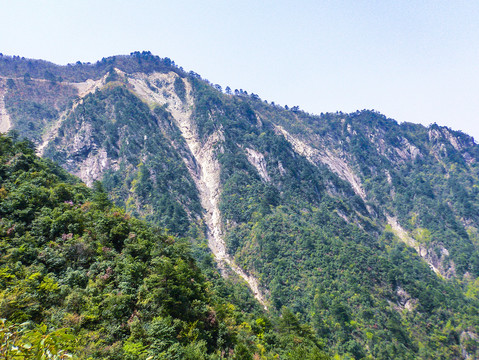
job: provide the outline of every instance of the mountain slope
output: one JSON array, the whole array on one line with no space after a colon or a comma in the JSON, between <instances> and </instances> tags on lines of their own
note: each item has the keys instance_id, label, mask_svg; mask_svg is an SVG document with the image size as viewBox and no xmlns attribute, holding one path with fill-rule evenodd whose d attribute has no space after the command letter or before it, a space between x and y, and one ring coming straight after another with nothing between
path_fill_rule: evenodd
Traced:
<instances>
[{"instance_id":1,"label":"mountain slope","mask_svg":"<svg viewBox=\"0 0 479 360\"><path fill-rule=\"evenodd\" d=\"M168 228L173 233L190 237L198 247L207 242L225 276L233 270L249 283L253 293L271 312L278 312L286 305L327 340L330 351L356 358L473 358L478 324L477 280L479 275L479 147L470 136L443 127L400 124L374 111L313 115L267 103L243 90L226 94L191 71L188 75L168 59L161 59L146 53L133 55L109 58L95 64L80 64L64 67L36 61L9 58L0 60L0 71L5 83L4 102L12 127L35 142L43 153L89 184L101 179L113 200L129 213ZM35 109L30 132L25 102Z\"/></svg>"},{"instance_id":2,"label":"mountain slope","mask_svg":"<svg viewBox=\"0 0 479 360\"><path fill-rule=\"evenodd\" d=\"M301 324L289 311L284 311L282 319L272 319L260 313L240 311L214 288L192 258L188 243L167 235L161 230L129 216L121 209L112 207L98 182L92 190L51 162L36 158L29 142L16 142L0 134L0 290L0 357L5 358L67 358L67 353L78 359L251 359L260 357L266 359L287 358L328 359L320 349L321 343L308 326Z\"/></svg>"}]
</instances>

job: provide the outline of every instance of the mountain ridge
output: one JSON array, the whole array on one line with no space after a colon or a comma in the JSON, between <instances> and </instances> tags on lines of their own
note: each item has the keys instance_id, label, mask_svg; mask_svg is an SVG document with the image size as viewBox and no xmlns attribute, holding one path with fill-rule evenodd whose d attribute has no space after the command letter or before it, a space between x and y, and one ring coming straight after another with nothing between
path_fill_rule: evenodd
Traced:
<instances>
[{"instance_id":1,"label":"mountain ridge","mask_svg":"<svg viewBox=\"0 0 479 360\"><path fill-rule=\"evenodd\" d=\"M44 156L54 160L90 184L101 179L112 199L129 213L170 229L173 233L190 237L199 244L206 239L224 274L234 269L248 282L257 298L273 312L287 305L304 320L313 323L317 333L327 336L329 346L336 352L359 358L370 356L377 358L419 356L418 341L426 343L422 357L439 356L438 340L422 332L420 317L426 317L440 334L449 331L438 314L456 323L461 334L473 333L475 318L469 321L463 316L466 308L476 309L475 299L464 295L473 292L475 280L479 275L479 147L471 136L434 124L428 127L409 123L400 124L374 111L310 115L295 107L290 109L264 102L256 95L241 91L225 93L193 72L186 73L167 58L162 59L145 52L105 59L95 64L55 68L49 65L21 60L14 79L14 59L0 59L0 73L8 89L2 99L14 129L40 146ZM443 350L456 358L462 345L458 334L458 342L445 344ZM58 80L63 76L82 80L80 85ZM385 320L379 324L373 322L374 316ZM335 294L334 298L325 297L323 292Z\"/></svg>"}]
</instances>

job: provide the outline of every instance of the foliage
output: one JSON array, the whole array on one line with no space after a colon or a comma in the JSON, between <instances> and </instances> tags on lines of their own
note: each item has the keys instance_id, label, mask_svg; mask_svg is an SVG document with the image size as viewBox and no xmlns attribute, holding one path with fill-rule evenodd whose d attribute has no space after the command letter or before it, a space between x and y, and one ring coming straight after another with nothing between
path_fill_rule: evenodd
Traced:
<instances>
[{"instance_id":1,"label":"foliage","mask_svg":"<svg viewBox=\"0 0 479 360\"><path fill-rule=\"evenodd\" d=\"M7 319L1 323L2 354L18 358L22 356L50 359L61 359L71 355L79 358L110 359L212 359L224 358L240 359L293 357L296 342L300 342L305 352L311 350L317 359L327 358L321 350L321 343L306 326L285 327L281 321L269 319L257 312L243 312L220 297L195 262L188 243L166 235L162 230L150 227L110 204L100 182L91 190L50 162L38 159L28 143L0 136L0 177L3 189L0 207L0 317ZM226 285L227 292L236 287Z\"/></svg>"},{"instance_id":2,"label":"foliage","mask_svg":"<svg viewBox=\"0 0 479 360\"><path fill-rule=\"evenodd\" d=\"M41 142L41 136L43 132L53 120L57 119L62 111L69 107L77 94L77 90L70 85L41 81L30 81L26 83L23 81L9 79L9 90L6 94L5 99L5 104L12 120L14 129L37 144Z\"/></svg>"},{"instance_id":3,"label":"foliage","mask_svg":"<svg viewBox=\"0 0 479 360\"><path fill-rule=\"evenodd\" d=\"M46 317L40 303L55 307L65 283L76 288L75 294L68 298L68 312L83 317L65 322L91 336L84 343L103 342L95 348L130 358L144 358L152 348L166 358L202 358L209 356L243 358L275 356L294 358L316 356L323 338L329 353L337 358L413 359L456 358L477 352L479 251L479 148L471 137L434 124L428 127L393 121L375 111L310 115L295 106L290 108L264 102L254 93L226 88L226 94L194 72L186 74L172 62L144 52L104 59L96 64L74 64L65 67L24 59L5 57L0 60L0 73L9 78L6 105L21 135L37 141L51 119L58 118L70 89L60 78L78 82L110 75L107 86L83 98L68 114L44 153L73 173L79 173L78 163L106 157L109 169L101 173L104 191L97 183L94 194L68 177L48 191L25 185L15 192L1 183L0 196L5 214L15 213L18 219L3 218L5 235L13 236L20 231L22 243L9 243L8 259L20 259L30 265L19 278L14 292L4 293L12 300L22 288L39 293L38 297L24 296L22 303L31 305L28 310L5 307L18 322ZM220 207L228 252L242 268L259 280L273 318L268 320L241 281L231 274L227 280L220 277L206 245L204 215L193 176L202 174L172 115L181 107L192 122L190 129L204 146L210 145L213 134L221 135L213 150L220 165ZM136 220L118 221L111 212L138 217L168 229L168 233L189 237L193 246L186 251L175 241L167 261L157 262L157 245L170 239L163 231L155 232L147 251L128 237ZM151 277L154 273L171 275L167 290L181 289L188 256L197 259L198 273L204 276L201 289L185 300L206 304L207 315L196 308L188 320L181 317L189 312L176 299L184 295L161 290L162 277ZM143 102L127 79L137 73L168 72L175 71L174 93L161 90L166 103ZM57 237L65 235L64 242L79 244L89 256L104 256L102 266L90 269L93 263L71 266L72 258ZM101 220L69 208L55 211L53 201L68 202L100 214ZM11 265L0 272L5 285L19 270ZM120 295L99 284L103 275L121 289ZM142 262L123 257L130 252L130 242L140 250ZM31 93L39 83L54 90L37 98ZM19 170L28 168L27 155L10 160ZM131 313L131 325L115 312L103 313L106 308ZM113 202L127 211L110 210L105 190ZM219 326L207 327L212 308ZM93 231L91 219L108 226ZM145 80L145 85L160 95L159 89ZM115 330L100 330L107 321ZM130 275L120 281L118 269ZM35 222L35 233L28 229L27 223ZM85 228L96 236L86 239ZM145 317L149 311L163 315ZM129 278L147 282L136 285ZM98 248L112 249L103 255ZM186 104L186 89L192 89ZM115 67L127 74L115 73Z\"/></svg>"},{"instance_id":4,"label":"foliage","mask_svg":"<svg viewBox=\"0 0 479 360\"><path fill-rule=\"evenodd\" d=\"M181 99L184 103L186 99L186 90L184 82L182 78L180 77L176 77L174 83L174 88L176 93L180 99Z\"/></svg>"},{"instance_id":5,"label":"foliage","mask_svg":"<svg viewBox=\"0 0 479 360\"><path fill-rule=\"evenodd\" d=\"M203 138L220 129L226 137L218 157L222 167L222 190L220 206L225 226L228 251L242 267L250 270L268 289L273 310L280 311L283 306L291 308L303 322L311 322L317 334L324 337L331 352L355 358L371 357L376 359L399 358L460 357L462 343L454 335L477 326L477 306L477 298L466 300L459 284L438 278L412 249L404 245L389 228L380 226L386 215L396 215L402 225L414 217L414 225L405 226L418 243L441 255L441 245L448 249L459 273L474 272L477 255L468 234L460 224L457 209L474 207L477 201L467 189L472 188L475 168L471 172L461 171L461 199L471 204L462 206L456 197L444 196L459 181L445 182L442 173L438 173L436 159L427 159L434 169L425 174L426 168L404 160L404 146L407 141L425 151L423 128L418 129L415 140L406 125L402 127L374 112L362 112L354 114L327 114L319 118L302 113L279 110L243 97L223 97L199 81L193 79L196 101L195 118ZM341 143L340 152L355 165L368 194L368 203L357 196L349 184L321 164L314 164L297 155L289 142L275 131L274 123L281 125L313 147L321 145L322 138L309 142L309 134L318 134L332 141L324 145L334 149ZM269 179L262 178L245 149L251 149L263 155ZM377 145L370 141L371 134L383 138L391 150L385 154L377 152ZM468 213L470 223L477 227L474 211ZM440 217L430 216L432 208ZM424 331L424 323L430 324L428 331ZM392 185L388 181L387 172L392 178ZM426 197L435 201L423 201Z\"/></svg>"},{"instance_id":6,"label":"foliage","mask_svg":"<svg viewBox=\"0 0 479 360\"><path fill-rule=\"evenodd\" d=\"M155 224L167 228L173 234L185 235L190 229L190 219L185 208L195 217L199 216L201 209L196 188L181 157L168 142L163 134L156 129L166 122L171 122L171 115L160 108L152 110L129 91L125 85L114 85L86 97L78 108L70 114L62 124L59 131L63 134L62 142L52 143L46 148L45 155L63 164L72 172L77 172L78 168L70 167L61 150L71 147L70 139L76 129L87 129L85 135L91 145L78 144L78 150L74 151L77 162L94 155L96 148L105 149L109 158L119 164L107 170L103 176L103 184L116 204L126 207L129 214L146 219Z\"/></svg>"},{"instance_id":7,"label":"foliage","mask_svg":"<svg viewBox=\"0 0 479 360\"><path fill-rule=\"evenodd\" d=\"M66 328L47 333L47 325L36 326L34 329L28 329L28 323L20 324L7 325L4 319L0 319L0 355L5 359L39 359L43 360L49 359L56 360L72 358L72 355L61 349L62 346L72 342L74 338Z\"/></svg>"},{"instance_id":8,"label":"foliage","mask_svg":"<svg viewBox=\"0 0 479 360\"><path fill-rule=\"evenodd\" d=\"M45 61L22 58L24 57L0 55L0 75L13 78L18 77L23 78L26 73L32 79L39 79L48 78L50 81L53 77L56 81L62 81L81 82L90 79L99 79L109 72L113 68L117 68L124 72L131 73L142 71L148 73L155 71L162 72L174 71L181 74L185 74L182 70L176 67L173 61L168 58L160 58L147 51L141 52L134 52L127 56L114 56L105 58L93 64L78 62L65 66L61 66ZM45 78L45 74L50 74L46 77Z\"/></svg>"}]
</instances>

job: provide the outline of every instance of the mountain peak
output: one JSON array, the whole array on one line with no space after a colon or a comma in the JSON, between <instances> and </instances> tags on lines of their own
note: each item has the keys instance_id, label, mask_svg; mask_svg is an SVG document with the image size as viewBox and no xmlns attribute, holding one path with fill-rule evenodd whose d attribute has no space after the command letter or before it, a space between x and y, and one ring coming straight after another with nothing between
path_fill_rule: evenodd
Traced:
<instances>
[{"instance_id":1,"label":"mountain peak","mask_svg":"<svg viewBox=\"0 0 479 360\"><path fill-rule=\"evenodd\" d=\"M47 62L0 58L1 89L0 112L2 122L38 145L44 157L50 158L91 185L100 180L112 201L130 214L190 240L202 264L216 266L223 275L248 285L251 293L269 312L279 314L285 306L314 327L316 334L323 336L331 353L358 358L461 358L463 350L472 355L478 348L467 344L474 339L479 305L475 290L479 272L479 148L470 136L434 124L428 127L409 123L399 123L373 110L315 115L261 101L257 95L241 90L224 92L193 72L187 73L166 58L138 52L127 56L110 57L93 64L54 65Z\"/></svg>"}]
</instances>

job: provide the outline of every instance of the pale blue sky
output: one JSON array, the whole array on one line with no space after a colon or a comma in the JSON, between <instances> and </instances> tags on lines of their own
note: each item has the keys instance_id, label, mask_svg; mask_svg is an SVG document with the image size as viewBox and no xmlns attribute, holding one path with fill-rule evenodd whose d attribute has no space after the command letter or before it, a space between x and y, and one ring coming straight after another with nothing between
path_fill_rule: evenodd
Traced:
<instances>
[{"instance_id":1,"label":"pale blue sky","mask_svg":"<svg viewBox=\"0 0 479 360\"><path fill-rule=\"evenodd\" d=\"M0 0L1 25L0 38L0 53L43 59L62 64L78 61L95 61L108 56L146 50L162 57L169 57L186 70L193 70L214 83L256 93L262 98L283 105L298 106L311 113L338 111L350 112L359 109L374 109L401 122L406 121L429 124L434 122L467 132L479 140L479 1L471 0L430 1L400 0L365 1L359 0L325 1L175 0L168 1L84 0L73 1L33 0Z\"/></svg>"}]
</instances>

